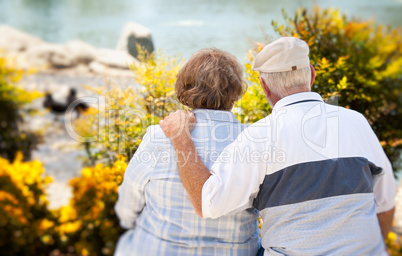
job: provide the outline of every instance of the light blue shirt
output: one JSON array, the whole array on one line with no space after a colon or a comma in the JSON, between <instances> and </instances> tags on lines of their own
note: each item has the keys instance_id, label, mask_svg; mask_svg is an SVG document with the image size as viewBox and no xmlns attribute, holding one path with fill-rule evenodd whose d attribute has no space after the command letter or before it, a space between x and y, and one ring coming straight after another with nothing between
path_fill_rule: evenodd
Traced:
<instances>
[{"instance_id":1,"label":"light blue shirt","mask_svg":"<svg viewBox=\"0 0 402 256\"><path fill-rule=\"evenodd\" d=\"M254 209L246 209L235 214L222 216L216 219L202 219L196 213L181 182L177 166L176 154L170 139L166 137L160 127L157 125L149 127L139 148L130 162L126 170L123 182L118 191L119 197L115 209L123 227L129 229L120 239L116 248L115 255L242 255L255 255L260 246L257 218L258 218L258 211ZM245 127L235 117L233 113L226 111L198 109L193 111L198 121L191 134L198 152L204 164L209 169L225 147L235 140Z\"/></svg>"}]
</instances>

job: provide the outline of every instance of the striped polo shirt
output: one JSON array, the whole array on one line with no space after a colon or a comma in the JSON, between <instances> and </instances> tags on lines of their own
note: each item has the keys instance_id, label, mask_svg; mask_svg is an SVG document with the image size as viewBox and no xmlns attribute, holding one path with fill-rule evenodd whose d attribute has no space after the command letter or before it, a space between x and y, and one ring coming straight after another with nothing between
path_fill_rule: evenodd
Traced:
<instances>
[{"instance_id":1,"label":"striped polo shirt","mask_svg":"<svg viewBox=\"0 0 402 256\"><path fill-rule=\"evenodd\" d=\"M214 218L252 206L259 210L263 220L261 232L265 255L387 255L376 214L392 209L395 204L395 182L391 166L376 136L365 118L355 111L324 103L319 94L311 92L304 92L288 96L277 102L273 109L272 114L245 129L232 144L225 148L218 159L210 169L212 175L203 186L202 195L202 210L204 218Z\"/></svg>"}]
</instances>

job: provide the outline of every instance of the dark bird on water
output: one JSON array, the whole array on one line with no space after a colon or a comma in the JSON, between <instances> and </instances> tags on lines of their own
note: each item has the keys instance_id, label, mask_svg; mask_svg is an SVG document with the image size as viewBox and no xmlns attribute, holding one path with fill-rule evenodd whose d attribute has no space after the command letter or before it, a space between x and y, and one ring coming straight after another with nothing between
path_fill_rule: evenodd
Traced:
<instances>
[{"instance_id":1,"label":"dark bird on water","mask_svg":"<svg viewBox=\"0 0 402 256\"><path fill-rule=\"evenodd\" d=\"M77 94L75 89L71 87L69 94L65 103L58 102L53 99L53 97L51 93L46 93L45 99L43 105L46 108L50 109L51 113L55 114L56 115L60 115L65 114L68 108L71 103L77 103L76 100L79 100L76 95ZM84 112L90 107L85 103L81 101L74 107L73 111L77 111L77 117L79 117L80 113Z\"/></svg>"}]
</instances>

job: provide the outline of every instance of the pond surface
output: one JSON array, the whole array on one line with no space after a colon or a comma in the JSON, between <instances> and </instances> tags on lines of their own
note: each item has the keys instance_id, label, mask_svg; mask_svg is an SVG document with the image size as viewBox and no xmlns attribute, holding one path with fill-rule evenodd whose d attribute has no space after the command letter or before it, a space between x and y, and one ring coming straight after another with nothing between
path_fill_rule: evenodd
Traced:
<instances>
[{"instance_id":1,"label":"pond surface","mask_svg":"<svg viewBox=\"0 0 402 256\"><path fill-rule=\"evenodd\" d=\"M311 8L314 4L318 4L322 7L335 7L349 15L366 19L374 16L377 21L397 27L402 26L402 0L340 0L336 1L326 0L313 1L309 0L198 0L87 0L0 0L0 23L5 23L40 37L51 42L66 42L73 39L80 39L98 47L115 48L123 26L130 21L138 22L152 30L155 46L170 55L178 53L187 58L196 50L206 47L217 47L233 53L242 60L250 46L250 41L263 40L262 26L264 32L275 37L270 24L272 20L283 21L281 9L285 10L289 15L293 15L296 9L301 6Z\"/></svg>"}]
</instances>

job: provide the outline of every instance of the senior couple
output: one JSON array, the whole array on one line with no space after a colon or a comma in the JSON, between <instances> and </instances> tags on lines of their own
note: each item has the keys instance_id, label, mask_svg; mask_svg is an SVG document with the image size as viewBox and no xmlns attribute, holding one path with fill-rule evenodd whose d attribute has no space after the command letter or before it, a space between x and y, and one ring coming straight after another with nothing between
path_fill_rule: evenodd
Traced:
<instances>
[{"instance_id":1,"label":"senior couple","mask_svg":"<svg viewBox=\"0 0 402 256\"><path fill-rule=\"evenodd\" d=\"M269 44L256 56L253 70L260 72L259 80L269 104L273 107L272 114L249 126L241 125L232 112L234 102L240 98L246 89L242 68L233 55L216 49L206 49L196 52L179 72L175 88L179 101L194 111L176 111L155 126L149 126L140 146L129 164L118 192L119 196L115 209L123 227L129 229L118 241L115 255L258 255L353 255L387 255L383 239L390 230L394 209L395 185L391 165L370 126L362 115L354 111L326 104L317 93L309 92L315 77L315 72L309 61L309 47L304 41L291 37L283 37ZM258 216L262 216L263 226L258 230Z\"/></svg>"}]
</instances>

